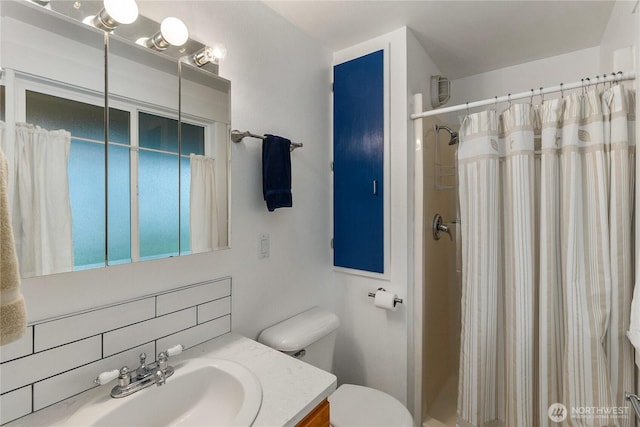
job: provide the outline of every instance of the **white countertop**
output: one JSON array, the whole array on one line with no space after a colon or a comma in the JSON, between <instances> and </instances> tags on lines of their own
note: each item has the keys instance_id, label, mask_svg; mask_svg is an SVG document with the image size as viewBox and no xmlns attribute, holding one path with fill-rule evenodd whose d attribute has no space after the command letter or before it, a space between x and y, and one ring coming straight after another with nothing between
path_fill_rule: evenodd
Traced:
<instances>
[{"instance_id":1,"label":"white countertop","mask_svg":"<svg viewBox=\"0 0 640 427\"><path fill-rule=\"evenodd\" d=\"M172 359L172 364L180 360L196 357L208 357L232 360L245 366L257 376L262 386L262 406L252 426L261 427L294 426L298 422L336 389L336 376L235 333L229 333L187 350L180 355ZM91 400L109 393L114 384L108 384L90 390L7 424L6 427L65 425L65 421L76 411ZM170 386L170 378L165 385Z\"/></svg>"}]
</instances>

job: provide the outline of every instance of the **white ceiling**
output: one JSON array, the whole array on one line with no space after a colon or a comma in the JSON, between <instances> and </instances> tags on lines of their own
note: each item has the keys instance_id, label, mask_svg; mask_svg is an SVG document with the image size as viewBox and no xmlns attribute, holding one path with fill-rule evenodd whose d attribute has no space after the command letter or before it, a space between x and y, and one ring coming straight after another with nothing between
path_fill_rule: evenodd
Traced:
<instances>
[{"instance_id":1,"label":"white ceiling","mask_svg":"<svg viewBox=\"0 0 640 427\"><path fill-rule=\"evenodd\" d=\"M404 26L411 28L419 41L443 74L452 79L468 76L504 67L599 45L610 17L614 1L518 1L514 0L492 1L433 1L429 0L403 1L372 1L263 0L267 5L294 25L317 40L332 51L337 51Z\"/></svg>"}]
</instances>

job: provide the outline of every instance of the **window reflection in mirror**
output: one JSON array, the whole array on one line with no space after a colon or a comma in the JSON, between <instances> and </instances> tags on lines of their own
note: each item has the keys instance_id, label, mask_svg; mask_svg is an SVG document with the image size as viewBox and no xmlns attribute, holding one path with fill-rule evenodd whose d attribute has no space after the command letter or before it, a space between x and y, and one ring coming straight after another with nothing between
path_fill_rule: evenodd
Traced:
<instances>
[{"instance_id":1,"label":"window reflection in mirror","mask_svg":"<svg viewBox=\"0 0 640 427\"><path fill-rule=\"evenodd\" d=\"M139 196L140 238L140 259L150 259L189 253L186 248L190 248L190 225L188 220L190 213L190 154L205 155L205 125L197 125L186 123L181 123L180 185L181 195L179 212L174 201L178 200L179 177L178 166L178 121L166 117L140 112L139 120ZM157 206L164 207L158 212ZM177 232L180 223L180 233Z\"/></svg>"},{"instance_id":2,"label":"window reflection in mirror","mask_svg":"<svg viewBox=\"0 0 640 427\"><path fill-rule=\"evenodd\" d=\"M70 163L79 165L71 159L78 153L78 146L90 143L77 141L77 138L104 140L102 109L90 111L80 117L89 120L92 126L86 126L69 114L65 117L58 102L68 100L76 106L104 106L104 34L94 29L76 26L33 3L2 1L0 5L0 64L5 91L5 130L1 145L9 163L9 203L20 269L22 278L70 271L95 265L105 265L104 226L91 226L91 239L103 248L96 253L89 251L89 257L83 258L84 253L74 252L73 235L74 219L81 221L80 215L72 213L71 192L75 191L69 184ZM102 187L92 195L104 205L104 161L92 172L92 183ZM104 224L104 207L93 219ZM50 118L45 118L41 108L55 112Z\"/></svg>"},{"instance_id":3,"label":"window reflection in mirror","mask_svg":"<svg viewBox=\"0 0 640 427\"><path fill-rule=\"evenodd\" d=\"M230 82L185 63L180 63L180 94L182 122L194 125L204 125L204 154L200 155L192 146L192 133L183 131L182 139L181 196L181 226L183 238L181 240L181 254L203 252L229 246L229 218L228 214L229 194L229 139L230 107L229 102ZM185 238L187 224L190 237L189 242ZM189 200L189 205L184 204L184 200Z\"/></svg>"},{"instance_id":4,"label":"window reflection in mirror","mask_svg":"<svg viewBox=\"0 0 640 427\"><path fill-rule=\"evenodd\" d=\"M104 168L105 162L104 139L104 107L74 100L26 90L26 118L28 123L47 129L64 129L71 133L71 146L68 165L69 188L71 204L74 271L104 266L105 250L104 234L105 230ZM131 262L130 244L130 192L129 171L130 113L110 107L109 152L109 231L109 264Z\"/></svg>"}]
</instances>

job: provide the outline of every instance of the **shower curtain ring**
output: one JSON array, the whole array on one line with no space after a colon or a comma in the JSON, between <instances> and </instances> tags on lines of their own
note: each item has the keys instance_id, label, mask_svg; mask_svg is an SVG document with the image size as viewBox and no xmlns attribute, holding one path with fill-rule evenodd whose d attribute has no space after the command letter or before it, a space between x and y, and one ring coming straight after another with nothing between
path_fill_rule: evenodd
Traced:
<instances>
[{"instance_id":1,"label":"shower curtain ring","mask_svg":"<svg viewBox=\"0 0 640 427\"><path fill-rule=\"evenodd\" d=\"M469 103L467 100L466 105L466 114L468 117L469 113Z\"/></svg>"},{"instance_id":2,"label":"shower curtain ring","mask_svg":"<svg viewBox=\"0 0 640 427\"><path fill-rule=\"evenodd\" d=\"M498 111L497 110L498 98L498 96L494 96L494 110Z\"/></svg>"},{"instance_id":3,"label":"shower curtain ring","mask_svg":"<svg viewBox=\"0 0 640 427\"><path fill-rule=\"evenodd\" d=\"M508 108L511 108L512 105L511 100L511 94L509 93L507 97L508 101Z\"/></svg>"},{"instance_id":4,"label":"shower curtain ring","mask_svg":"<svg viewBox=\"0 0 640 427\"><path fill-rule=\"evenodd\" d=\"M543 87L540 87L540 91L541 101L541 105L545 104L544 103L544 96Z\"/></svg>"},{"instance_id":5,"label":"shower curtain ring","mask_svg":"<svg viewBox=\"0 0 640 427\"><path fill-rule=\"evenodd\" d=\"M563 83L560 83L560 86L561 98L563 101L564 97Z\"/></svg>"},{"instance_id":6,"label":"shower curtain ring","mask_svg":"<svg viewBox=\"0 0 640 427\"><path fill-rule=\"evenodd\" d=\"M533 105L534 89L532 87L531 91L530 104L530 106L534 106Z\"/></svg>"}]
</instances>

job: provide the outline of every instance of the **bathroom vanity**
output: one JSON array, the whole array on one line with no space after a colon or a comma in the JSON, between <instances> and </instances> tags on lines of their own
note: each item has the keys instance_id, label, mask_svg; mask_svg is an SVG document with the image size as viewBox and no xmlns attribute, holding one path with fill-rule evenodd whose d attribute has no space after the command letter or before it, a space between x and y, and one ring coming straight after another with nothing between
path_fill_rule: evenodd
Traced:
<instances>
[{"instance_id":1,"label":"bathroom vanity","mask_svg":"<svg viewBox=\"0 0 640 427\"><path fill-rule=\"evenodd\" d=\"M258 379L262 388L262 403L252 426L329 426L329 406L326 399L336 388L336 376L235 333L228 333L217 338L186 350L181 354L171 359L171 363L176 366L176 373L182 362L195 358L203 359L210 358L231 360L249 369ZM106 385L97 387L5 425L13 427L24 426L64 426L71 425L74 414L86 408L88 404L109 395L114 383ZM171 387L172 378L168 378L164 387Z\"/></svg>"},{"instance_id":2,"label":"bathroom vanity","mask_svg":"<svg viewBox=\"0 0 640 427\"><path fill-rule=\"evenodd\" d=\"M308 414L301 422L297 424L297 427L326 427L330 426L330 410L329 403L327 399L325 399Z\"/></svg>"}]
</instances>

